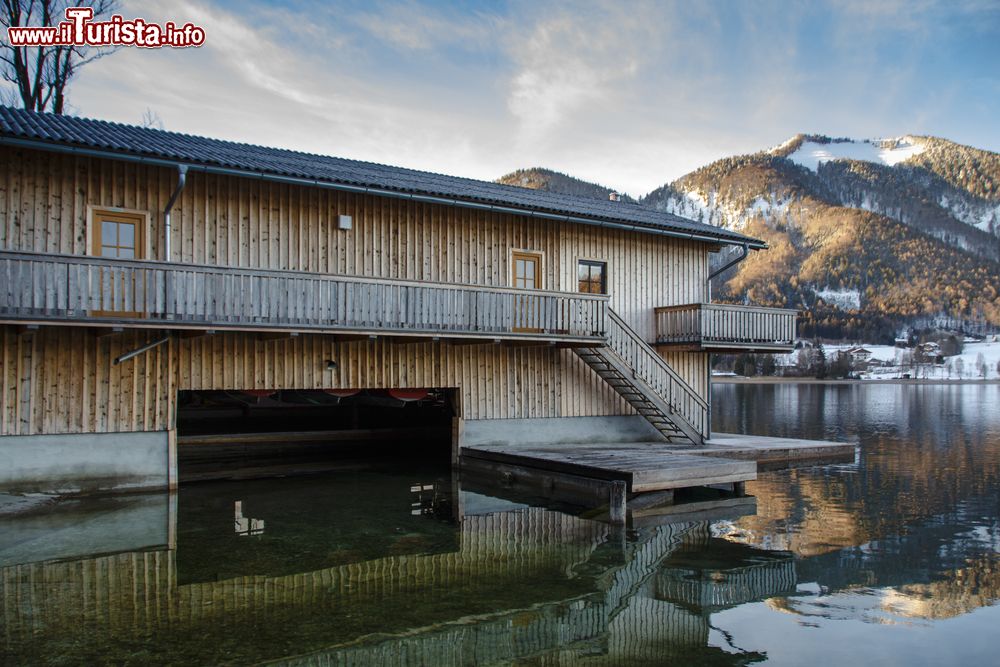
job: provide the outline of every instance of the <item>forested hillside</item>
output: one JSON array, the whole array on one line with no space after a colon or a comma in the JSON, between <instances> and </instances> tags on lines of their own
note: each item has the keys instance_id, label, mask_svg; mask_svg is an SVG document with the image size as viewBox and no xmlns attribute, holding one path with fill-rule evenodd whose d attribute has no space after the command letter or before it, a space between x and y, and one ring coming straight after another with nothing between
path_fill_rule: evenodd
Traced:
<instances>
[{"instance_id":1,"label":"forested hillside","mask_svg":"<svg viewBox=\"0 0 1000 667\"><path fill-rule=\"evenodd\" d=\"M972 330L1000 326L1000 155L927 136L863 142L800 134L775 149L719 160L659 188L639 200L641 204L711 224L732 228L767 241L771 250L757 253L716 281L715 299L800 308L800 334L877 341L889 340L902 329L945 320ZM544 170L521 170L500 180L507 183L604 198L610 189Z\"/></svg>"},{"instance_id":2,"label":"forested hillside","mask_svg":"<svg viewBox=\"0 0 1000 667\"><path fill-rule=\"evenodd\" d=\"M616 190L600 185L591 183L554 171L542 168L530 168L517 170L498 179L499 183L590 198L607 199ZM634 199L625 195L621 195L621 200L635 203Z\"/></svg>"}]
</instances>

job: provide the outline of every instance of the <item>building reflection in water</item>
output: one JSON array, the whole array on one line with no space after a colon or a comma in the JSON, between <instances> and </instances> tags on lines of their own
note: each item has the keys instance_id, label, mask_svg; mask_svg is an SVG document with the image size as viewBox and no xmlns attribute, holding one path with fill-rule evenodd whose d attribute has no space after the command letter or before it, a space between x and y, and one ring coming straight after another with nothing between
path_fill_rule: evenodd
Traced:
<instances>
[{"instance_id":1,"label":"building reflection in water","mask_svg":"<svg viewBox=\"0 0 1000 667\"><path fill-rule=\"evenodd\" d=\"M242 536L255 536L263 534L265 524L263 519L254 519L243 516L243 501L234 501L235 521L235 534Z\"/></svg>"},{"instance_id":2,"label":"building reflection in water","mask_svg":"<svg viewBox=\"0 0 1000 667\"><path fill-rule=\"evenodd\" d=\"M630 531L567 513L463 490L447 479L433 483L401 483L391 490L381 481L382 498L400 500L393 513L376 506L379 522L360 537L336 530L341 523L353 521L344 505L329 504L341 493L318 480L297 484L295 494L275 484L205 485L181 491L178 527L163 526L163 539L177 531L176 549L166 545L106 555L13 564L0 568L3 601L3 660L29 664L60 654L77 661L236 662L270 660L289 665L349 664L404 665L495 663L531 657L543 664L656 664L665 657L715 656L732 665L756 661L761 655L709 646L710 610L673 582L700 580L728 586L727 599L753 579L754 598L785 591L789 558L735 545L705 569L684 556L711 543L709 519L691 520L713 508L711 502ZM380 555L347 549L358 558L344 562L344 539L383 538ZM337 564L304 570L287 562L285 554L296 551L310 564L318 548ZM229 522L235 506L236 531L218 532L228 506ZM414 516L410 502L421 493L423 511ZM772 582L760 570L779 564ZM244 508L253 506L260 519L243 516ZM300 534L301 525L313 526L310 535ZM440 509L453 509L446 521Z\"/></svg>"},{"instance_id":3,"label":"building reflection in water","mask_svg":"<svg viewBox=\"0 0 1000 667\"><path fill-rule=\"evenodd\" d=\"M488 489L460 486L447 470L364 470L288 480L191 485L177 497L133 497L5 519L0 536L0 663L245 663L267 661L280 665L459 665L518 662L536 665L748 664L764 660L775 644L741 644L761 631L784 632L778 620L792 618L804 626L848 620L879 624L927 624L967 616L1000 600L1000 415L986 407L1000 404L1000 387L955 388L943 397L921 388L911 394L888 388L738 388L718 419L777 433L767 421L808 425L790 436L860 439L861 455L855 464L767 472L747 487L753 499L730 499L633 515L628 530ZM816 635L799 639L800 646L816 646ZM962 419L950 429L940 421Z\"/></svg>"}]
</instances>

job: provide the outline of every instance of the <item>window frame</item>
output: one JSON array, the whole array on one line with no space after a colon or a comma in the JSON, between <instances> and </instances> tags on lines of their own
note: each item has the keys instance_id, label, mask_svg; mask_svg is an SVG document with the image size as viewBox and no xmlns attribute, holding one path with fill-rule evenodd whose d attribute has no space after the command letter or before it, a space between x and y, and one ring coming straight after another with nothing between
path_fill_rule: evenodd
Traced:
<instances>
[{"instance_id":1,"label":"window frame","mask_svg":"<svg viewBox=\"0 0 1000 667\"><path fill-rule=\"evenodd\" d=\"M541 251L525 249L519 249L511 248L509 254L509 270L508 275L509 287L515 289L525 289L544 290L544 253ZM534 288L529 288L517 287L516 262L518 256L529 257L537 261L536 279Z\"/></svg>"},{"instance_id":2,"label":"window frame","mask_svg":"<svg viewBox=\"0 0 1000 667\"><path fill-rule=\"evenodd\" d=\"M607 260L584 258L577 258L575 276L575 280L578 293L608 295L609 264ZM580 287L579 270L581 266L598 267L602 267L600 286L600 292L581 292L579 288Z\"/></svg>"},{"instance_id":3,"label":"window frame","mask_svg":"<svg viewBox=\"0 0 1000 667\"><path fill-rule=\"evenodd\" d=\"M96 257L102 257L101 250L102 235L101 230L101 223L108 218L120 218L115 222L121 222L121 218L132 219L135 223L136 236L135 243L135 255L132 259L138 261L148 260L151 256L150 239L150 226L151 216L149 211L116 207L90 205L87 209L87 249L86 254ZM124 261L130 261L124 258L115 258Z\"/></svg>"}]
</instances>

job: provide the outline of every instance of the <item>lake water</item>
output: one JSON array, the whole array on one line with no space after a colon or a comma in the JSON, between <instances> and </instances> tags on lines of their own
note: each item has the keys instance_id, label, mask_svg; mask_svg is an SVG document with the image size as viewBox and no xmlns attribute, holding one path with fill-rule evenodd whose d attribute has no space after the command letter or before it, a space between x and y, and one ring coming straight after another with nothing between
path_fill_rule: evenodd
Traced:
<instances>
[{"instance_id":1,"label":"lake water","mask_svg":"<svg viewBox=\"0 0 1000 667\"><path fill-rule=\"evenodd\" d=\"M309 477L187 485L176 496L130 496L61 504L42 513L0 519L0 663L13 665L148 664L408 665L596 665L897 664L901 665L996 664L1000 616L1000 386L804 385L717 385L713 403L716 430L859 441L855 462L762 473L747 489L752 499L698 500L669 517L642 517L625 531L588 518L585 513L540 505L461 482L447 467L372 464Z\"/></svg>"}]
</instances>

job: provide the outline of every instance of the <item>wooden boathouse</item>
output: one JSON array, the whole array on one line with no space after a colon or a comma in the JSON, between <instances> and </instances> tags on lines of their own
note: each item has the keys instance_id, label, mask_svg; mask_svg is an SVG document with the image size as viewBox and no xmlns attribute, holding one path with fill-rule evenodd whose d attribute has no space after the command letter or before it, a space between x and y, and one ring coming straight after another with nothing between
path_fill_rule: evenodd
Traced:
<instances>
[{"instance_id":1,"label":"wooden boathouse","mask_svg":"<svg viewBox=\"0 0 1000 667\"><path fill-rule=\"evenodd\" d=\"M178 397L186 392L371 391L423 390L447 393L452 410L452 451L456 463L464 448L586 443L613 450L618 443L658 441L678 445L703 445L710 436L710 352L792 348L795 311L709 303L709 257L729 244L759 251L766 244L738 233L622 202L585 199L468 179L91 120L0 108L0 490L73 491L176 486Z\"/></svg>"}]
</instances>

